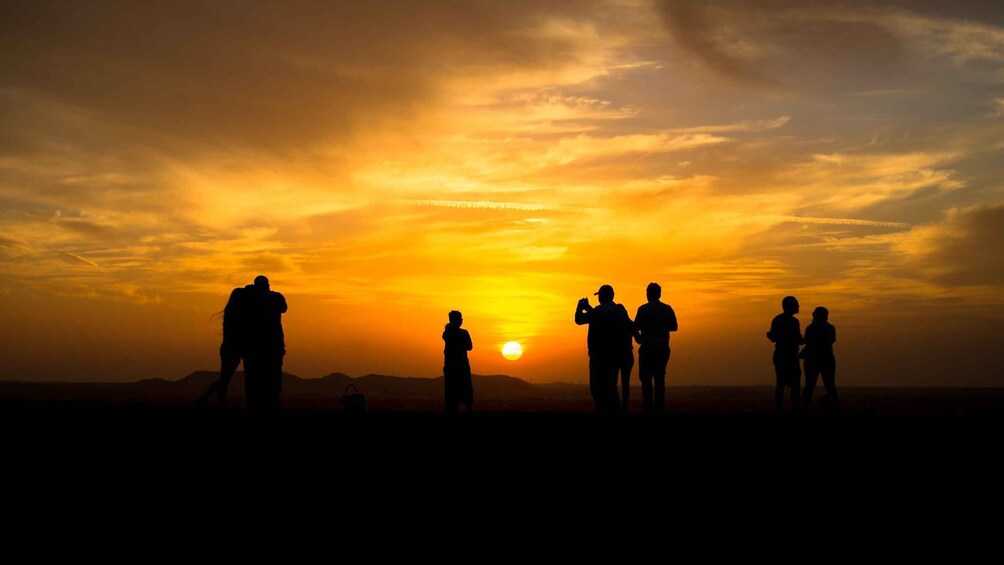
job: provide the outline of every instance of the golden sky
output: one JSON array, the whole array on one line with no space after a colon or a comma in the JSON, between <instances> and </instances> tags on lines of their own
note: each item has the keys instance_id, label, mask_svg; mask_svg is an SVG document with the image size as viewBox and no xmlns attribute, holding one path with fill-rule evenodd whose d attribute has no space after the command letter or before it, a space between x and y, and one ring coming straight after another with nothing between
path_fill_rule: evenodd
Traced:
<instances>
[{"instance_id":1,"label":"golden sky","mask_svg":"<svg viewBox=\"0 0 1004 565\"><path fill-rule=\"evenodd\" d=\"M838 333L839 382L849 385L1002 385L995 349L1004 339L1004 134L1004 10L987 2L725 1L710 3L628 0L537 2L4 2L0 10L0 351L4 379L128 380L146 377L174 378L218 364L219 312L231 290L264 273L288 299L286 370L309 378L333 372L436 376L442 372L442 327L451 308L461 310L476 347L470 356L475 374L505 373L535 381L586 381L585 330L572 321L576 300L608 282L633 314L650 280L661 283L680 320L668 377L673 384L753 384L774 382L766 331L785 294L800 298L804 327L814 306L826 305ZM515 363L501 358L500 346L518 340L526 353Z\"/></svg>"}]
</instances>

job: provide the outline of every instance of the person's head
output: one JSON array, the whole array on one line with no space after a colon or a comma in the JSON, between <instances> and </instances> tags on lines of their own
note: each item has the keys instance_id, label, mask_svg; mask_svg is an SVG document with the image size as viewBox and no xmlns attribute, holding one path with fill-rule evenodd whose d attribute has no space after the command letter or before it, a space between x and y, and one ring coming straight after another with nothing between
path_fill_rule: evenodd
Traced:
<instances>
[{"instance_id":1,"label":"person's head","mask_svg":"<svg viewBox=\"0 0 1004 565\"><path fill-rule=\"evenodd\" d=\"M263 275L258 275L254 280L254 284L255 288L261 291L269 291L270 287L268 278Z\"/></svg>"},{"instance_id":2,"label":"person's head","mask_svg":"<svg viewBox=\"0 0 1004 565\"><path fill-rule=\"evenodd\" d=\"M450 324L457 326L455 327L461 327L463 320L461 312L456 310L454 310L449 312L449 320Z\"/></svg>"},{"instance_id":3,"label":"person's head","mask_svg":"<svg viewBox=\"0 0 1004 565\"><path fill-rule=\"evenodd\" d=\"M812 313L813 321L815 322L826 323L828 320L828 315L829 313L827 308L820 306L814 309Z\"/></svg>"},{"instance_id":4,"label":"person's head","mask_svg":"<svg viewBox=\"0 0 1004 565\"><path fill-rule=\"evenodd\" d=\"M606 303L612 302L614 298L614 290L611 285L607 285L605 284L600 287L598 291L593 294L598 296L598 299L601 304Z\"/></svg>"},{"instance_id":5,"label":"person's head","mask_svg":"<svg viewBox=\"0 0 1004 565\"><path fill-rule=\"evenodd\" d=\"M661 299L661 286L654 282L648 284L646 290L646 294L649 301L655 301Z\"/></svg>"},{"instance_id":6,"label":"person's head","mask_svg":"<svg viewBox=\"0 0 1004 565\"><path fill-rule=\"evenodd\" d=\"M787 314L797 314L799 311L799 304L797 300L794 296L785 296L782 301L782 307L783 311Z\"/></svg>"}]
</instances>

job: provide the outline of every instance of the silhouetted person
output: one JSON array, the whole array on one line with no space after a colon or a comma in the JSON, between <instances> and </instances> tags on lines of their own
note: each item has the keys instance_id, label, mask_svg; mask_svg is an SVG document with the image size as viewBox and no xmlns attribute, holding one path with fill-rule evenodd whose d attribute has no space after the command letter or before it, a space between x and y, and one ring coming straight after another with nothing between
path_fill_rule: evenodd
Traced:
<instances>
[{"instance_id":1,"label":"silhouetted person","mask_svg":"<svg viewBox=\"0 0 1004 565\"><path fill-rule=\"evenodd\" d=\"M223 311L223 340L220 347L220 357L221 361L219 379L211 384L204 395L199 400L199 405L205 405L214 394L218 397L217 405L221 408L225 406L228 387L231 379L242 359L245 345L245 338L246 324L243 318L244 311L242 299L245 288L234 288L231 293L230 297Z\"/></svg>"},{"instance_id":2,"label":"silhouetted person","mask_svg":"<svg viewBox=\"0 0 1004 565\"><path fill-rule=\"evenodd\" d=\"M626 333L630 339L631 323L623 306L613 303L614 291L610 285L604 285L595 293L599 298L599 305L593 309L587 298L581 298L578 302L575 315L575 323L579 325L588 325L587 344L590 359L589 367L590 390L598 413L616 413L619 408L617 384L618 372L623 361L624 341Z\"/></svg>"},{"instance_id":3,"label":"silhouetted person","mask_svg":"<svg viewBox=\"0 0 1004 565\"><path fill-rule=\"evenodd\" d=\"M620 375L621 389L621 411L625 413L629 412L630 384L630 380L632 371L635 364L633 343L636 332L634 322L632 322L626 308L621 304L615 304L622 312L624 317L627 321L627 331L622 334L621 341L622 345L618 354L618 370Z\"/></svg>"},{"instance_id":4,"label":"silhouetted person","mask_svg":"<svg viewBox=\"0 0 1004 565\"><path fill-rule=\"evenodd\" d=\"M454 310L449 313L449 322L445 327L442 337L445 343L444 352L444 364L445 408L448 413L457 413L460 402L464 404L467 412L472 412L473 390L471 370L467 353L473 349L472 341L469 332L461 328L463 321L461 312Z\"/></svg>"},{"instance_id":5,"label":"silhouetted person","mask_svg":"<svg viewBox=\"0 0 1004 565\"><path fill-rule=\"evenodd\" d=\"M634 323L637 329L636 338L639 344L639 376L642 384L643 402L645 412L662 412L665 408L665 392L666 370L670 355L670 333L678 330L677 318L672 307L660 301L662 288L655 282L649 284L646 290L648 302L638 308Z\"/></svg>"},{"instance_id":6,"label":"silhouetted person","mask_svg":"<svg viewBox=\"0 0 1004 565\"><path fill-rule=\"evenodd\" d=\"M819 306L812 312L813 320L807 327L805 331L805 346L800 355L804 359L805 375L805 386L802 398L803 402L803 407L808 408L819 375L821 374L826 393L823 400L825 408L837 408L838 395L835 386L835 372L836 364L832 346L836 340L835 327L828 323L828 311L825 307Z\"/></svg>"},{"instance_id":7,"label":"silhouetted person","mask_svg":"<svg viewBox=\"0 0 1004 565\"><path fill-rule=\"evenodd\" d=\"M783 410L784 388L788 386L791 390L792 410L798 410L801 369L798 357L799 353L799 346L804 343L801 332L799 320L793 316L799 312L799 305L797 299L792 296L786 296L782 301L783 312L773 318L767 337L775 346L773 361L776 375L775 406L778 413Z\"/></svg>"},{"instance_id":8,"label":"silhouetted person","mask_svg":"<svg viewBox=\"0 0 1004 565\"><path fill-rule=\"evenodd\" d=\"M279 409L281 391L282 365L285 352L284 337L280 316L287 311L287 305L284 297L280 293L270 290L269 281L265 276L259 276L254 279L254 284L246 286L242 295L242 303L244 307L245 335L244 365L245 371L245 390L248 408L260 411L270 411Z\"/></svg>"}]
</instances>

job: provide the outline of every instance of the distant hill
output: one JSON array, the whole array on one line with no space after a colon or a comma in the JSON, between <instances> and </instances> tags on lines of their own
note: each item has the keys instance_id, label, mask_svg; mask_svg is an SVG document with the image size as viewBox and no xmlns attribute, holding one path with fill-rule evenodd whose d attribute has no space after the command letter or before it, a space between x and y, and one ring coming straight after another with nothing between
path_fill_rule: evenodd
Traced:
<instances>
[{"instance_id":1,"label":"distant hill","mask_svg":"<svg viewBox=\"0 0 1004 565\"><path fill-rule=\"evenodd\" d=\"M375 374L353 377L337 372L319 378L305 379L289 373L283 373L283 402L285 406L306 407L337 407L342 396L352 384L357 391L365 395L371 407L385 406L389 409L433 409L441 404L444 388L443 377L429 378L403 377ZM161 379L145 379L130 383L114 383L0 382L0 398L27 400L52 400L93 402L169 404L192 404L219 377L215 371L196 371L176 381ZM553 391L537 387L521 379L504 375L473 375L476 402L501 403L518 399L523 401L544 400L554 395ZM231 381L227 398L235 405L242 405L244 397L244 373L238 370ZM589 400L585 385L568 385L577 391L570 396L583 400Z\"/></svg>"},{"instance_id":2,"label":"distant hill","mask_svg":"<svg viewBox=\"0 0 1004 565\"><path fill-rule=\"evenodd\" d=\"M337 409L349 384L365 396L370 411L441 411L443 407L444 378L421 378L371 374L355 377L336 372L320 378L306 379L284 372L282 404L285 409ZM81 383L0 381L0 401L6 404L43 402L48 403L170 405L191 407L217 377L215 371L196 371L178 380L146 379L130 383ZM891 414L998 413L1004 412L1004 389L840 387L841 403L846 411ZM563 383L533 384L507 375L474 375L475 410L490 412L592 412L593 406L587 385ZM772 412L773 385L759 386L703 386L669 387L666 400L672 412ZM244 373L238 371L231 382L228 397L233 407L244 407ZM640 411L641 397L639 388L633 388L631 397L632 411Z\"/></svg>"}]
</instances>

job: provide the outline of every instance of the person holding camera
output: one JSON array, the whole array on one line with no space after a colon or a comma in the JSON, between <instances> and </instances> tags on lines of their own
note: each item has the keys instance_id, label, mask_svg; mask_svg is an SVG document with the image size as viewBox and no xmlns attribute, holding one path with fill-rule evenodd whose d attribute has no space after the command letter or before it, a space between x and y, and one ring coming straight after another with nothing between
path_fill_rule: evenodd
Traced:
<instances>
[{"instance_id":1,"label":"person holding camera","mask_svg":"<svg viewBox=\"0 0 1004 565\"><path fill-rule=\"evenodd\" d=\"M588 298L581 298L576 306L575 321L576 325L588 325L587 344L589 359L589 375L590 391L598 413L617 413L619 409L619 400L617 384L619 371L623 361L623 347L626 335L629 340L632 332L632 324L625 308L613 302L614 291L611 285L602 285L595 294L599 299L599 305L593 308L589 303Z\"/></svg>"}]
</instances>

